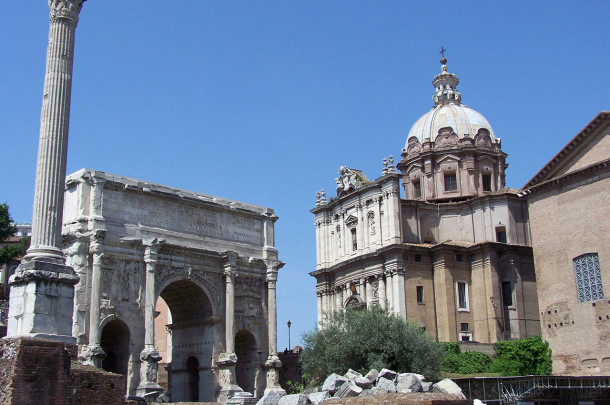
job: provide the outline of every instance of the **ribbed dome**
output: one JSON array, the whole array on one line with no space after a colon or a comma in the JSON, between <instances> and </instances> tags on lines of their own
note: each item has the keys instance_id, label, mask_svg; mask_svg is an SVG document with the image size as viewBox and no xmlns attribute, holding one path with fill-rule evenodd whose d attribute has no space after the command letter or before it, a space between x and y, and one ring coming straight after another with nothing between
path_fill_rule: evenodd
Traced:
<instances>
[{"instance_id":1,"label":"ribbed dome","mask_svg":"<svg viewBox=\"0 0 610 405\"><path fill-rule=\"evenodd\" d=\"M430 141L434 141L440 129L446 127L451 127L458 137L463 138L467 133L472 139L476 135L479 129L484 128L489 131L492 141L495 140L494 133L488 121L480 113L461 104L461 95L457 89L457 84L460 82L454 74L447 73L447 66L443 64L441 73L434 78L433 83L436 91L433 97L435 105L432 109L417 120L411 129L407 138L407 147L409 138L415 136L422 144L426 138L430 138Z\"/></svg>"}]
</instances>

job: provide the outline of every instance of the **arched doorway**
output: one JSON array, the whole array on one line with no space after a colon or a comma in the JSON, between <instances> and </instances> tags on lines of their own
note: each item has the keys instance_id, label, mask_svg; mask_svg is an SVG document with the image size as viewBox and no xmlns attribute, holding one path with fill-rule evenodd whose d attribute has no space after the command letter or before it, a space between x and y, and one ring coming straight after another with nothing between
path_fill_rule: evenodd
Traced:
<instances>
[{"instance_id":1,"label":"arched doorway","mask_svg":"<svg viewBox=\"0 0 610 405\"><path fill-rule=\"evenodd\" d=\"M168 350L171 361L168 367L168 376L169 390L172 402L201 401L211 403L214 399L214 378L211 367L211 363L213 355L213 326L211 322L212 312L212 306L204 291L196 284L187 280L179 280L168 285L161 291L160 296L165 302L169 311L167 319L172 323L167 324L167 333L171 335L167 339L171 346ZM158 319L165 319L159 315Z\"/></svg>"},{"instance_id":2,"label":"arched doorway","mask_svg":"<svg viewBox=\"0 0 610 405\"><path fill-rule=\"evenodd\" d=\"M129 358L129 329L125 323L118 319L114 319L106 324L102 330L100 344L106 355L102 362L102 368L107 371L120 374L127 375Z\"/></svg>"},{"instance_id":3,"label":"arched doorway","mask_svg":"<svg viewBox=\"0 0 610 405\"><path fill-rule=\"evenodd\" d=\"M236 374L236 382L244 391L249 392L255 395L255 377L258 366L256 353L257 349L256 341L253 335L249 331L243 330L237 333L235 337L235 354L237 355Z\"/></svg>"},{"instance_id":4,"label":"arched doorway","mask_svg":"<svg viewBox=\"0 0 610 405\"><path fill-rule=\"evenodd\" d=\"M190 356L186 362L186 368L188 375L188 387L189 401L194 402L199 402L199 363L196 357Z\"/></svg>"}]
</instances>

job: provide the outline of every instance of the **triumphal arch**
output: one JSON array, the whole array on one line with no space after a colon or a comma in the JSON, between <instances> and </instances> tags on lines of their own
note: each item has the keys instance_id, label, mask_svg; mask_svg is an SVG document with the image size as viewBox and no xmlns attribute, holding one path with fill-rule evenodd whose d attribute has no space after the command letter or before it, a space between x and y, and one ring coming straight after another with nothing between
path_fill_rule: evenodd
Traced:
<instances>
[{"instance_id":1,"label":"triumphal arch","mask_svg":"<svg viewBox=\"0 0 610 405\"><path fill-rule=\"evenodd\" d=\"M75 287L73 322L73 334L77 340L81 360L126 376L128 395L145 395L163 390L158 383L159 362L166 363L169 393L172 401L225 401L231 397L261 397L265 391L280 389L276 372L281 365L277 356L275 287L278 271L283 265L274 246L274 224L277 218L272 209L177 189L88 169L83 169L66 177L63 235L63 248L67 263L81 279ZM155 343L155 309L160 299L169 307L170 319L165 326L168 337L167 358L163 360Z\"/></svg>"}]
</instances>

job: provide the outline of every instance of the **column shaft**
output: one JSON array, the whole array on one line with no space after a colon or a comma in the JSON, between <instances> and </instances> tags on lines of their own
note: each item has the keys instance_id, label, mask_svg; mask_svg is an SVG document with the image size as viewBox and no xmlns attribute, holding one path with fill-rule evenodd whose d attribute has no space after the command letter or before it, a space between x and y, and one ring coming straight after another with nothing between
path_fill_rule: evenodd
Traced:
<instances>
[{"instance_id":1,"label":"column shaft","mask_svg":"<svg viewBox=\"0 0 610 405\"><path fill-rule=\"evenodd\" d=\"M235 299L233 278L234 276L234 268L225 269L226 292L225 290L226 301L225 310L225 343L226 353L234 353L234 299Z\"/></svg>"},{"instance_id":2,"label":"column shaft","mask_svg":"<svg viewBox=\"0 0 610 405\"><path fill-rule=\"evenodd\" d=\"M386 307L386 299L387 301L386 294L386 287L385 280L382 273L378 278L378 282L379 302L381 307L384 308Z\"/></svg>"}]
</instances>

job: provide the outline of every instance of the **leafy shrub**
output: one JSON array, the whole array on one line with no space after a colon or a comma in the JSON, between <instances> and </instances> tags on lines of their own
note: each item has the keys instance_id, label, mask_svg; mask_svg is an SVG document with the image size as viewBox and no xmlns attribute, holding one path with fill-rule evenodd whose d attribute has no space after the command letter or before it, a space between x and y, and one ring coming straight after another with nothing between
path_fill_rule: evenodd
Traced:
<instances>
[{"instance_id":1,"label":"leafy shrub","mask_svg":"<svg viewBox=\"0 0 610 405\"><path fill-rule=\"evenodd\" d=\"M328 314L328 320L323 324L321 329L316 329L303 334L304 347L300 357L304 377L310 385L320 384L331 373L343 374L350 368L366 374L371 368L387 368L400 372L414 372L422 374L429 379L434 379L438 376L441 361L444 355L442 347L437 343L416 324L406 321L378 306L374 306L369 310L354 310L338 311Z\"/></svg>"},{"instance_id":2,"label":"leafy shrub","mask_svg":"<svg viewBox=\"0 0 610 405\"><path fill-rule=\"evenodd\" d=\"M548 342L543 341L539 335L533 337L508 341L497 342L494 346L496 351L494 364L492 366L493 371L498 372L502 375L506 376L513 375L548 375L552 373L552 365L551 352Z\"/></svg>"}]
</instances>

